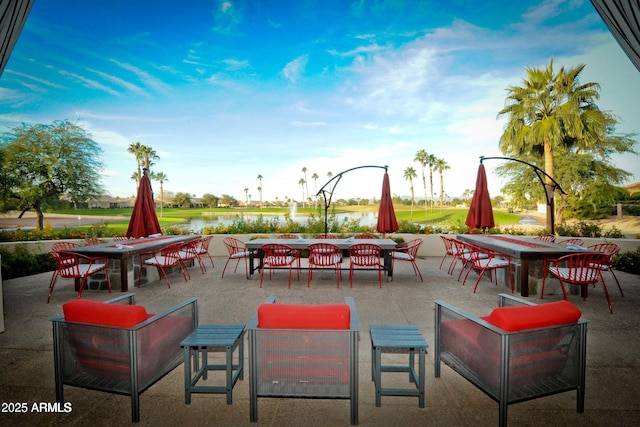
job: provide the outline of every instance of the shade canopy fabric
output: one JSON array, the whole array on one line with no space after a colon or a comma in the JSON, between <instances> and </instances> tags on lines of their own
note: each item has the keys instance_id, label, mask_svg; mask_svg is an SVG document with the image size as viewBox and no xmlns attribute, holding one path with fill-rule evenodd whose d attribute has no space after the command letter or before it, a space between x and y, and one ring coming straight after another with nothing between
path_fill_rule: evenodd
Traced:
<instances>
[{"instance_id":1,"label":"shade canopy fabric","mask_svg":"<svg viewBox=\"0 0 640 427\"><path fill-rule=\"evenodd\" d=\"M636 0L632 1L626 0L590 0L594 7L600 15L614 37L635 66L640 72L640 3Z\"/></svg>"},{"instance_id":2,"label":"shade canopy fabric","mask_svg":"<svg viewBox=\"0 0 640 427\"><path fill-rule=\"evenodd\" d=\"M486 173L484 165L480 164L477 176L475 192L473 196L468 214L465 223L468 227L479 229L493 228L495 225L492 207L489 193L487 183Z\"/></svg>"},{"instance_id":3,"label":"shade canopy fabric","mask_svg":"<svg viewBox=\"0 0 640 427\"><path fill-rule=\"evenodd\" d=\"M384 173L382 192L379 209L376 230L381 233L391 233L397 231L399 227L398 226L390 190L390 180L387 172Z\"/></svg>"},{"instance_id":4,"label":"shade canopy fabric","mask_svg":"<svg viewBox=\"0 0 640 427\"><path fill-rule=\"evenodd\" d=\"M1 0L0 4L0 75L1 75L8 61L13 48L16 43L33 4L33 0Z\"/></svg>"},{"instance_id":5,"label":"shade canopy fabric","mask_svg":"<svg viewBox=\"0 0 640 427\"><path fill-rule=\"evenodd\" d=\"M126 234L127 237L139 238L161 233L161 228L156 213L151 186L149 178L144 174L140 181L138 192L129 223L128 230Z\"/></svg>"}]
</instances>

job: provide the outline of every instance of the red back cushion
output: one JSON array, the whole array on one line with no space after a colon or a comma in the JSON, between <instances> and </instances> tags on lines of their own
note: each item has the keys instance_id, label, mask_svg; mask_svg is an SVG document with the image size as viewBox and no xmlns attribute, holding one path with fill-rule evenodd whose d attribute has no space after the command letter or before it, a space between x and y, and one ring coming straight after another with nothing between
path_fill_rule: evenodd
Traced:
<instances>
[{"instance_id":1,"label":"red back cushion","mask_svg":"<svg viewBox=\"0 0 640 427\"><path fill-rule=\"evenodd\" d=\"M346 304L291 304L263 303L258 308L258 327L264 328L303 329L350 329L350 307Z\"/></svg>"},{"instance_id":2,"label":"red back cushion","mask_svg":"<svg viewBox=\"0 0 640 427\"><path fill-rule=\"evenodd\" d=\"M581 316L581 311L571 303L563 300L555 302L530 306L520 306L495 308L489 316L481 317L486 321L506 331L517 331L573 323L577 322Z\"/></svg>"},{"instance_id":3,"label":"red back cushion","mask_svg":"<svg viewBox=\"0 0 640 427\"><path fill-rule=\"evenodd\" d=\"M120 327L131 327L145 320L149 317L144 307L135 305L119 304L113 304L95 301L77 299L63 304L64 319L70 321Z\"/></svg>"}]
</instances>

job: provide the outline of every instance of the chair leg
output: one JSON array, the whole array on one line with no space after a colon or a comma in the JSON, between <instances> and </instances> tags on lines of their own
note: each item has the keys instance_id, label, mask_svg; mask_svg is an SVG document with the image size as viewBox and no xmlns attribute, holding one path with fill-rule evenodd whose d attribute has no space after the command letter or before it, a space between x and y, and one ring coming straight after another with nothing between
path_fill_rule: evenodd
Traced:
<instances>
[{"instance_id":1,"label":"chair leg","mask_svg":"<svg viewBox=\"0 0 640 427\"><path fill-rule=\"evenodd\" d=\"M420 278L421 282L423 282L423 278L419 269L416 263L412 259L412 264L414 268L414 270Z\"/></svg>"},{"instance_id":2,"label":"chair leg","mask_svg":"<svg viewBox=\"0 0 640 427\"><path fill-rule=\"evenodd\" d=\"M58 271L56 270L53 275L49 286L49 292L48 296L47 303L49 303L51 298L55 283L57 279L58 275Z\"/></svg>"},{"instance_id":3,"label":"chair leg","mask_svg":"<svg viewBox=\"0 0 640 427\"><path fill-rule=\"evenodd\" d=\"M622 297L624 297L624 295L620 284L613 270L613 268L609 267L608 271L610 271L614 278L616 282Z\"/></svg>"}]
</instances>

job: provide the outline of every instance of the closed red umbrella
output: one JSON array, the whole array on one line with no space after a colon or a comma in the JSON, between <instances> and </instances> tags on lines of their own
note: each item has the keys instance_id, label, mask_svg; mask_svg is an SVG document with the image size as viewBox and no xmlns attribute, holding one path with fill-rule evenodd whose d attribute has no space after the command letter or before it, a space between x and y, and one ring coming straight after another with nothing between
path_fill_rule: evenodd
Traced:
<instances>
[{"instance_id":1,"label":"closed red umbrella","mask_svg":"<svg viewBox=\"0 0 640 427\"><path fill-rule=\"evenodd\" d=\"M126 234L127 237L139 238L161 233L161 230L156 213L150 181L145 173L141 178L137 196L129 223L128 230Z\"/></svg>"},{"instance_id":2,"label":"closed red umbrella","mask_svg":"<svg viewBox=\"0 0 640 427\"><path fill-rule=\"evenodd\" d=\"M485 169L483 164L480 164L478 172L475 191L473 196L468 214L465 223L468 227L479 229L484 229L493 228L495 225L492 207L488 189Z\"/></svg>"},{"instance_id":3,"label":"closed red umbrella","mask_svg":"<svg viewBox=\"0 0 640 427\"><path fill-rule=\"evenodd\" d=\"M390 190L390 183L388 173L384 173L382 192L379 208L376 230L381 233L392 233L398 230L398 226Z\"/></svg>"}]
</instances>

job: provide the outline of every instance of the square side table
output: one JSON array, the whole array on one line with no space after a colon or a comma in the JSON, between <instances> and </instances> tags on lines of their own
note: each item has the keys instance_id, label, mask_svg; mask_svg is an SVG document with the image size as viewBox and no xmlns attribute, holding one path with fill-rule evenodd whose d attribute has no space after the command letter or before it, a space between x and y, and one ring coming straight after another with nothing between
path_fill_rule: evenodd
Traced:
<instances>
[{"instance_id":1,"label":"square side table","mask_svg":"<svg viewBox=\"0 0 640 427\"><path fill-rule=\"evenodd\" d=\"M372 325L370 327L372 347L372 379L375 383L376 397L376 407L381 406L381 396L415 396L419 398L419 407L424 409L425 403L425 355L428 344L416 326L408 325ZM415 384L415 388L383 388L381 382L382 372L409 372L409 382ZM382 365L382 352L391 353L409 353L408 365ZM415 370L415 353L418 353L418 371Z\"/></svg>"},{"instance_id":2,"label":"square side table","mask_svg":"<svg viewBox=\"0 0 640 427\"><path fill-rule=\"evenodd\" d=\"M185 404L191 404L191 393L227 394L227 404L232 404L232 390L238 379L243 379L244 371L244 341L245 325L199 325L197 329L182 341L181 345L184 349L185 395ZM226 385L209 386L197 385L200 379L206 380L208 371L221 370L226 372ZM224 351L226 355L226 360L224 364L208 364L208 355L209 351L214 352ZM238 348L238 358L237 363L233 364L233 353ZM193 358L193 375L191 364Z\"/></svg>"}]
</instances>

